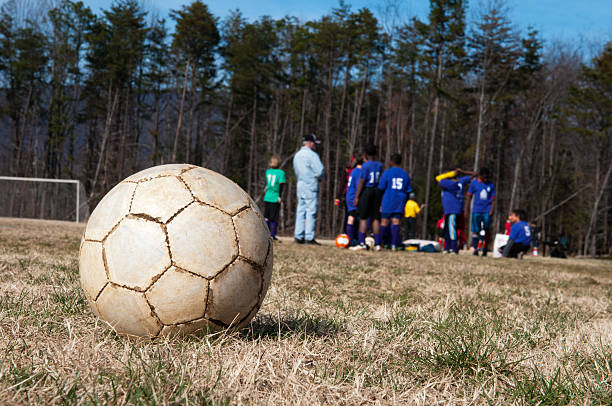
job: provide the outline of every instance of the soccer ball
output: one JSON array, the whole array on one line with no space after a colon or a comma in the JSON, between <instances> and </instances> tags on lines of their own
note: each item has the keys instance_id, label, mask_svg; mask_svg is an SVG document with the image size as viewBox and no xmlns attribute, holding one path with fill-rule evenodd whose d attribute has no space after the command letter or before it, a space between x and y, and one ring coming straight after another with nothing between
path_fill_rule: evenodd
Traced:
<instances>
[{"instance_id":1,"label":"soccer ball","mask_svg":"<svg viewBox=\"0 0 612 406\"><path fill-rule=\"evenodd\" d=\"M216 172L192 165L174 164L150 168L129 177L118 184L102 199L90 217L81 242L79 260L80 281L93 312L113 327L118 333L132 336L153 337L241 327L249 323L260 307L270 284L273 256L269 233L257 205L239 186Z\"/></svg>"},{"instance_id":2,"label":"soccer ball","mask_svg":"<svg viewBox=\"0 0 612 406\"><path fill-rule=\"evenodd\" d=\"M373 248L375 244L375 239L371 236L367 236L365 239L365 244L370 248L368 249L373 249Z\"/></svg>"},{"instance_id":3,"label":"soccer ball","mask_svg":"<svg viewBox=\"0 0 612 406\"><path fill-rule=\"evenodd\" d=\"M341 248L347 248L350 244L350 239L348 235L346 234L341 234L336 237L335 241L336 247Z\"/></svg>"}]
</instances>

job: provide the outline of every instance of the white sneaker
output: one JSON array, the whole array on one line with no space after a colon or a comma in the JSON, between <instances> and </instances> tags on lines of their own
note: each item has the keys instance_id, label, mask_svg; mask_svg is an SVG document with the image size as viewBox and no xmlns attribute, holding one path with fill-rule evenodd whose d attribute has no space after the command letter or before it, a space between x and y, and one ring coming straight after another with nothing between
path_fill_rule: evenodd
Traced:
<instances>
[{"instance_id":1,"label":"white sneaker","mask_svg":"<svg viewBox=\"0 0 612 406\"><path fill-rule=\"evenodd\" d=\"M355 251L368 250L369 248L366 244L362 243L359 244L349 248L350 250Z\"/></svg>"},{"instance_id":2,"label":"white sneaker","mask_svg":"<svg viewBox=\"0 0 612 406\"><path fill-rule=\"evenodd\" d=\"M381 245L375 245L374 247L374 251L379 252L377 251L382 251L382 249L383 249Z\"/></svg>"}]
</instances>

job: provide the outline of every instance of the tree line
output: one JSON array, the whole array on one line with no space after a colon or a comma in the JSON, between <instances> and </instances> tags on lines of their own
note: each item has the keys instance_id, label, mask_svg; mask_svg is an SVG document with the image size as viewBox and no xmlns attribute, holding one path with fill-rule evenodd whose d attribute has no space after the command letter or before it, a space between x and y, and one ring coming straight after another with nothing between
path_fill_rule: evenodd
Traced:
<instances>
[{"instance_id":1,"label":"tree line","mask_svg":"<svg viewBox=\"0 0 612 406\"><path fill-rule=\"evenodd\" d=\"M116 0L98 15L78 0L7 0L0 9L0 175L80 179L92 208L116 183L132 173L151 165L185 162L215 169L237 182L255 198L261 198L265 184L264 173L270 155L279 155L288 176L280 227L281 233L294 227L295 181L290 159L301 145L303 133L314 132L323 140L318 150L326 171L321 187L317 233L330 236L340 232L344 214L333 202L343 196L346 165L370 142L379 146L381 161L387 166L392 153L399 152L416 188L417 200L428 204L421 218L422 236L431 237L442 209L435 174L458 167L471 169L488 166L497 189L498 203L491 227L500 231L511 208L524 208L543 231L544 240L563 233L575 254L612 255L612 43L603 44L588 61L579 47L560 44L545 44L537 29L516 30L503 0L488 0L479 5L472 20L466 17L467 3L462 0L431 0L427 18L401 16L390 0L376 13L367 8L355 10L345 1L317 20L301 21L291 16L278 19L264 16L250 22L237 10L221 18L213 15L202 0L194 0L162 18L135 0Z\"/></svg>"}]
</instances>

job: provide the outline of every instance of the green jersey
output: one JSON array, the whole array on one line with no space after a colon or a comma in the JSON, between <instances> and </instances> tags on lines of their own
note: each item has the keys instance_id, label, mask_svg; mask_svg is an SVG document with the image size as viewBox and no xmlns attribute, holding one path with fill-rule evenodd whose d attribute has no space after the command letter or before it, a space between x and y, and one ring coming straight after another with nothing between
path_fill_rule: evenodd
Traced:
<instances>
[{"instance_id":1,"label":"green jersey","mask_svg":"<svg viewBox=\"0 0 612 406\"><path fill-rule=\"evenodd\" d=\"M285 176L285 172L280 169L267 169L266 174L266 190L264 198L264 202L269 202L278 203L280 188L280 184L286 182Z\"/></svg>"}]
</instances>

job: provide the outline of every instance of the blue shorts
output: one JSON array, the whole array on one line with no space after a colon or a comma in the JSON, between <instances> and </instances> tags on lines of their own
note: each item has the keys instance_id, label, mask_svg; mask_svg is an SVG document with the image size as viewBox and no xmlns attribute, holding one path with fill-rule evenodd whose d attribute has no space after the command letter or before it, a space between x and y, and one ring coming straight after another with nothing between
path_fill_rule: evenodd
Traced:
<instances>
[{"instance_id":1,"label":"blue shorts","mask_svg":"<svg viewBox=\"0 0 612 406\"><path fill-rule=\"evenodd\" d=\"M390 213L382 212L381 214L381 218L386 219L392 218L401 219L402 215L402 213Z\"/></svg>"},{"instance_id":2,"label":"blue shorts","mask_svg":"<svg viewBox=\"0 0 612 406\"><path fill-rule=\"evenodd\" d=\"M471 224L471 231L474 233L478 233L483 230L486 232L488 232L490 225L490 217L488 213L472 213Z\"/></svg>"}]
</instances>

